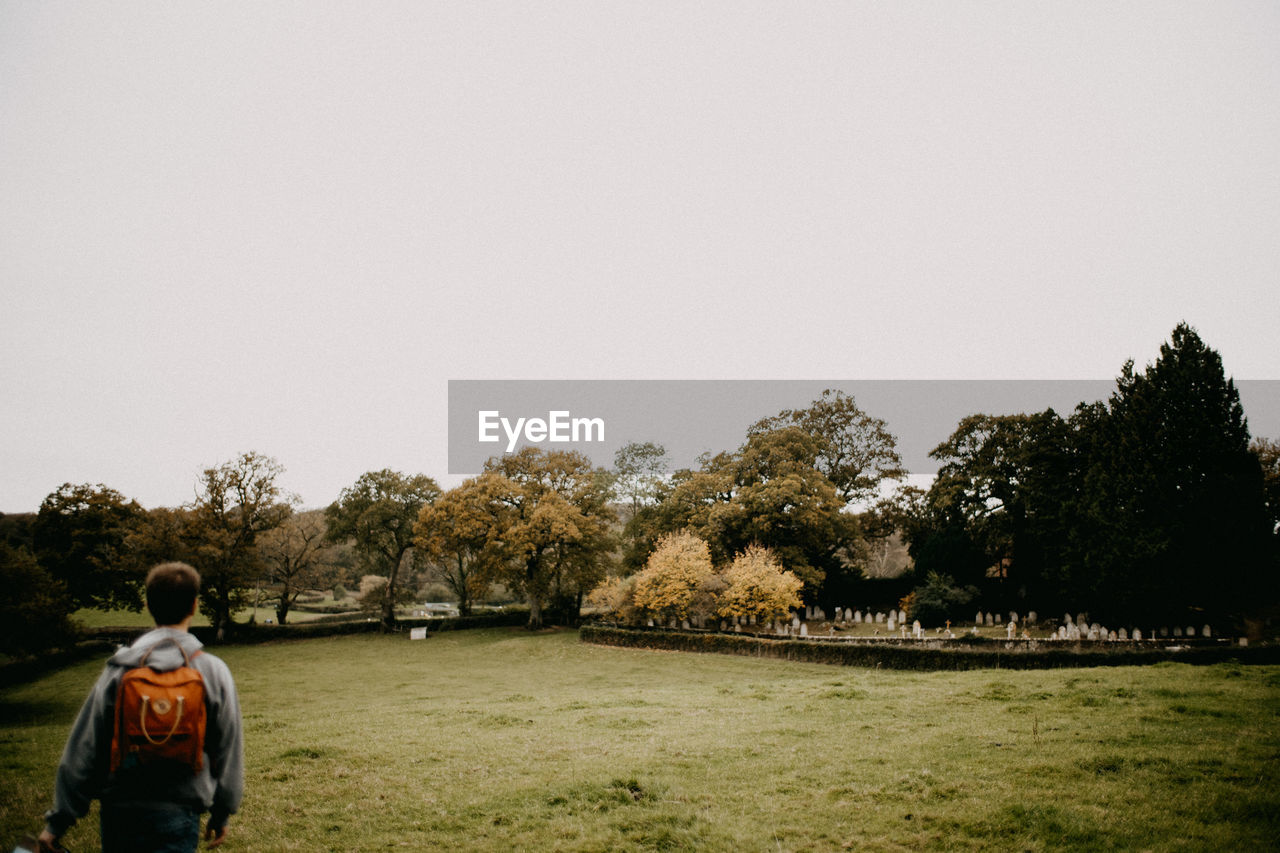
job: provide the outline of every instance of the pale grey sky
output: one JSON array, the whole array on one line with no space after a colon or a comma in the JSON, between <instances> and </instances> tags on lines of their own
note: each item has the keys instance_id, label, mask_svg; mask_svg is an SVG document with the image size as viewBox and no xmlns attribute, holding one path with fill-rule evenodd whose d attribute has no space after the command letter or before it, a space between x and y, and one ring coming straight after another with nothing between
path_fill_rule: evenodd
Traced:
<instances>
[{"instance_id":1,"label":"pale grey sky","mask_svg":"<svg viewBox=\"0 0 1280 853\"><path fill-rule=\"evenodd\" d=\"M385 466L445 479L448 378L1109 378L1127 358L1149 362L1180 319L1192 323L1237 378L1280 378L1275 336L1280 321L1280 5L1273 2L401 2L71 3L0 0L0 510L29 511L63 482L103 482L152 507L189 501L199 470L255 448L285 465L284 486L323 506L362 472Z\"/></svg>"}]
</instances>

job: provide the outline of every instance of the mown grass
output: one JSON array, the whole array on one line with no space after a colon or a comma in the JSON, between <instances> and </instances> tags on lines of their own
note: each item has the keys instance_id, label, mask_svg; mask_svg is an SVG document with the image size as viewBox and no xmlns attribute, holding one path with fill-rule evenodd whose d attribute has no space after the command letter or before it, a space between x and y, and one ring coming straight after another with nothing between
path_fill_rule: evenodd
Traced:
<instances>
[{"instance_id":1,"label":"mown grass","mask_svg":"<svg viewBox=\"0 0 1280 853\"><path fill-rule=\"evenodd\" d=\"M1276 849L1280 844L1280 667L1156 665L1151 667L1017 672L910 673L587 646L571 631L494 630L443 633L418 643L399 636L362 635L217 649L238 677L246 727L248 793L225 850L340 851L379 849L619 851L636 850L1173 850ZM100 665L90 662L3 692L0 711L0 840L34 828L47 805L65 732ZM67 837L76 850L96 849L96 820L91 816Z\"/></svg>"}]
</instances>

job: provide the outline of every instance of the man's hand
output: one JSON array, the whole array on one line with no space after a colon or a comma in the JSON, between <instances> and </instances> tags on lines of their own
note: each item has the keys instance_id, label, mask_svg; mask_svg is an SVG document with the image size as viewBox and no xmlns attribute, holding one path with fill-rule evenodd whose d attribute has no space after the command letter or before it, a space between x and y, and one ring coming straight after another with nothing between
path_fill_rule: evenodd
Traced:
<instances>
[{"instance_id":1,"label":"man's hand","mask_svg":"<svg viewBox=\"0 0 1280 853\"><path fill-rule=\"evenodd\" d=\"M64 853L64 848L61 846L59 838L54 836L47 828L40 833L37 839L40 853L46 853L47 850L50 853Z\"/></svg>"},{"instance_id":2,"label":"man's hand","mask_svg":"<svg viewBox=\"0 0 1280 853\"><path fill-rule=\"evenodd\" d=\"M215 848L219 846L226 840L227 834L227 824L221 826L216 828L212 826L207 826L204 833L204 838L207 843L207 848Z\"/></svg>"}]
</instances>

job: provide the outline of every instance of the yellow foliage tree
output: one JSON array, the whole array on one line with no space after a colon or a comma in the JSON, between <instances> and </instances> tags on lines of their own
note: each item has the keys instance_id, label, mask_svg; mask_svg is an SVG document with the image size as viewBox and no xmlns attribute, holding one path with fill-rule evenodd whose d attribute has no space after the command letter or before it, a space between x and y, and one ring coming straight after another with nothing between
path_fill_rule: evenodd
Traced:
<instances>
[{"instance_id":1,"label":"yellow foliage tree","mask_svg":"<svg viewBox=\"0 0 1280 853\"><path fill-rule=\"evenodd\" d=\"M751 546L737 555L723 576L728 586L720 596L718 611L722 617L754 616L760 621L780 616L801 605L800 591L804 583L792 573L784 569L769 549L757 546Z\"/></svg>"},{"instance_id":2,"label":"yellow foliage tree","mask_svg":"<svg viewBox=\"0 0 1280 853\"><path fill-rule=\"evenodd\" d=\"M636 622L639 616L634 597L636 576L632 575L624 578L614 577L607 580L590 593L587 600L588 605L625 623Z\"/></svg>"},{"instance_id":3,"label":"yellow foliage tree","mask_svg":"<svg viewBox=\"0 0 1280 853\"><path fill-rule=\"evenodd\" d=\"M649 558L644 569L635 576L634 602L637 609L657 618L685 619L692 614L709 614L713 608L714 597L721 587L712 563L709 547L705 541L687 532L680 532L663 537Z\"/></svg>"}]
</instances>

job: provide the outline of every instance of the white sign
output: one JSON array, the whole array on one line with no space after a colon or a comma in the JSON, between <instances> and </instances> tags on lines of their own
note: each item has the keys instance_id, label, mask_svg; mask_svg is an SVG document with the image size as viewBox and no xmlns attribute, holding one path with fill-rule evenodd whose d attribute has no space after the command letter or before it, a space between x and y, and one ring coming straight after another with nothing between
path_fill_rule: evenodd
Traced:
<instances>
[{"instance_id":1,"label":"white sign","mask_svg":"<svg viewBox=\"0 0 1280 853\"><path fill-rule=\"evenodd\" d=\"M423 640L427 638L427 628L424 627L420 628L411 628L410 633L410 640Z\"/></svg>"}]
</instances>

